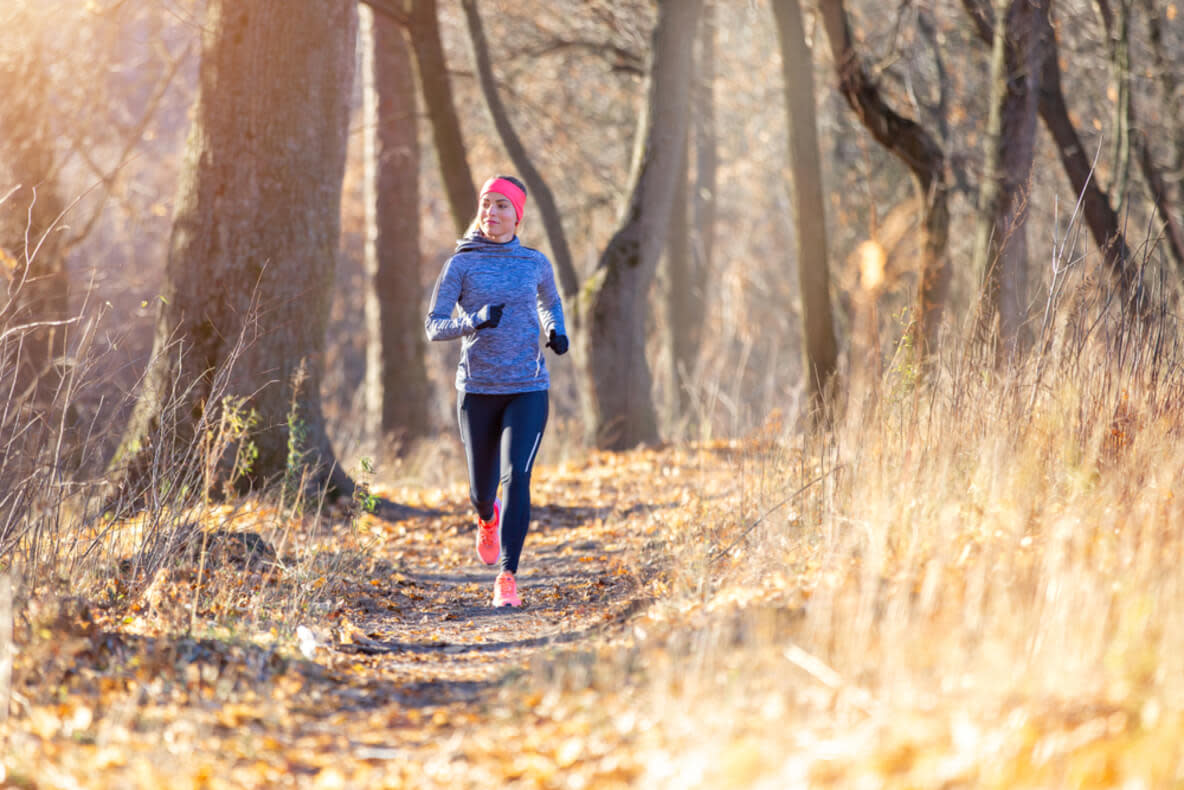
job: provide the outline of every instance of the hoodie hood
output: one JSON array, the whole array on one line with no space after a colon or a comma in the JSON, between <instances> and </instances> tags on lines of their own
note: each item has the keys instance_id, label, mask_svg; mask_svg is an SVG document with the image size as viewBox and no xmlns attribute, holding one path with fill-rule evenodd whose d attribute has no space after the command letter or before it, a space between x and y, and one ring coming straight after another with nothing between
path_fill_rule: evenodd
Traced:
<instances>
[{"instance_id":1,"label":"hoodie hood","mask_svg":"<svg viewBox=\"0 0 1184 790\"><path fill-rule=\"evenodd\" d=\"M474 230L474 232L457 241L454 253L467 252L486 252L515 251L520 245L517 236L507 242L500 243L492 241Z\"/></svg>"}]
</instances>

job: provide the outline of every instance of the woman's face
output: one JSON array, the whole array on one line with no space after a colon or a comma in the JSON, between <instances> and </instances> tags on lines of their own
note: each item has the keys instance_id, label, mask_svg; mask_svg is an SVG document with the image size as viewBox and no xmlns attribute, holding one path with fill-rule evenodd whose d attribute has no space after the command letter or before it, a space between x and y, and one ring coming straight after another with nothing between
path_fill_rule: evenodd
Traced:
<instances>
[{"instance_id":1,"label":"woman's face","mask_svg":"<svg viewBox=\"0 0 1184 790\"><path fill-rule=\"evenodd\" d=\"M510 200L503 194L495 192L488 192L481 196L480 215L480 228L483 235L492 241L502 243L512 240L516 234L517 219L514 207Z\"/></svg>"}]
</instances>

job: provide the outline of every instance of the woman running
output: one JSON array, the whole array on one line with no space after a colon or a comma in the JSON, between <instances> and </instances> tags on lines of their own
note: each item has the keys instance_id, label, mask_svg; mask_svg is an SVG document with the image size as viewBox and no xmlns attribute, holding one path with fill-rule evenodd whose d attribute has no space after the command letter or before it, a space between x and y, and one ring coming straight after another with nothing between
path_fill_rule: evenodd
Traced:
<instances>
[{"instance_id":1,"label":"woman running","mask_svg":"<svg viewBox=\"0 0 1184 790\"><path fill-rule=\"evenodd\" d=\"M521 605L515 578L530 519L530 474L548 417L549 374L539 345L540 327L548 339L547 346L560 356L568 350L562 307L550 262L541 252L521 245L517 236L526 201L526 187L515 177L496 176L485 183L480 192L478 213L439 275L425 325L430 341L463 338L456 378L458 423L466 452L471 500L477 512L476 553L487 566L501 561L491 604L496 607ZM496 497L500 481L502 499Z\"/></svg>"}]
</instances>

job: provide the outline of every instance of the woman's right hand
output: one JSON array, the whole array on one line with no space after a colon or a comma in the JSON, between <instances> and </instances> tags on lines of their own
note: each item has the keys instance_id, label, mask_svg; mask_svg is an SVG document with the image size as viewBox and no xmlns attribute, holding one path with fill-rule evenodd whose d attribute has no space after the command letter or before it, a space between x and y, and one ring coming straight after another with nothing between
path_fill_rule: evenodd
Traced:
<instances>
[{"instance_id":1,"label":"woman's right hand","mask_svg":"<svg viewBox=\"0 0 1184 790\"><path fill-rule=\"evenodd\" d=\"M500 322L505 305L504 304L486 305L477 312L475 318L475 329L496 328Z\"/></svg>"}]
</instances>

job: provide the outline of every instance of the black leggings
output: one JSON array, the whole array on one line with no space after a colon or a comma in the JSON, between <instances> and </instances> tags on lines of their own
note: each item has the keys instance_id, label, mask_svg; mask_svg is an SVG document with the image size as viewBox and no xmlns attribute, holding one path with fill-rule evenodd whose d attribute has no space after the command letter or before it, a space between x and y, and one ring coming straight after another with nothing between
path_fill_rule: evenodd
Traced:
<instances>
[{"instance_id":1,"label":"black leggings","mask_svg":"<svg viewBox=\"0 0 1184 790\"><path fill-rule=\"evenodd\" d=\"M492 518L499 480L502 490L500 566L502 570L516 574L530 519L530 479L532 467L548 417L549 405L548 392L544 390L510 394L490 394L460 393L457 406L459 426L467 457L471 500L483 521Z\"/></svg>"}]
</instances>

